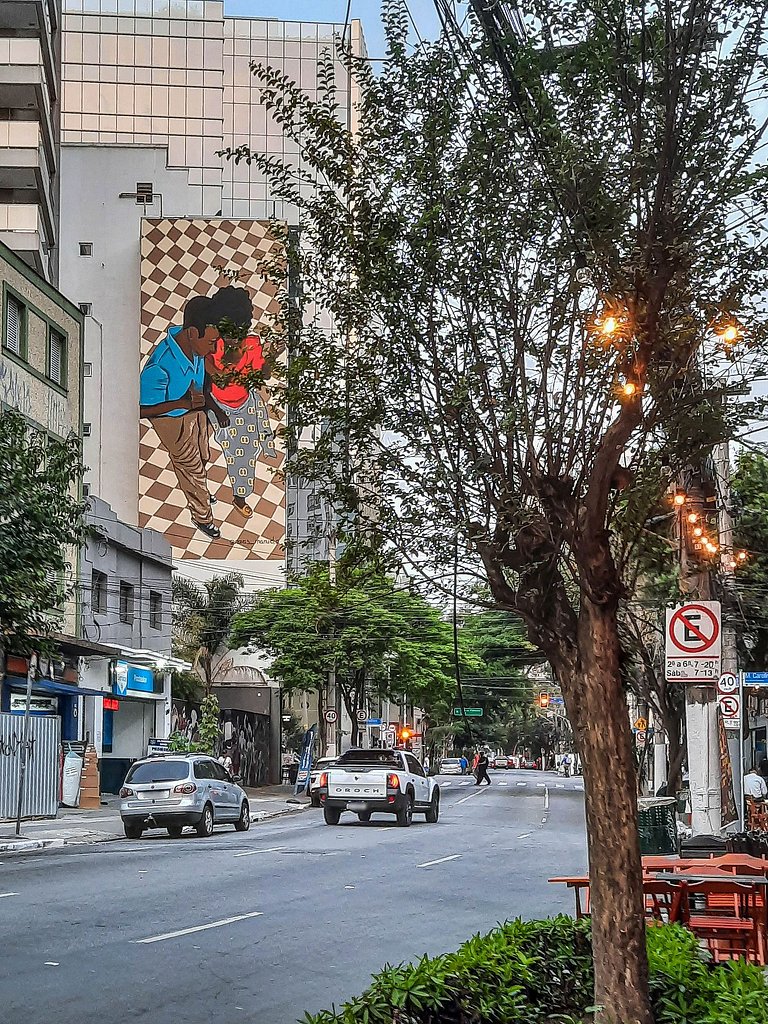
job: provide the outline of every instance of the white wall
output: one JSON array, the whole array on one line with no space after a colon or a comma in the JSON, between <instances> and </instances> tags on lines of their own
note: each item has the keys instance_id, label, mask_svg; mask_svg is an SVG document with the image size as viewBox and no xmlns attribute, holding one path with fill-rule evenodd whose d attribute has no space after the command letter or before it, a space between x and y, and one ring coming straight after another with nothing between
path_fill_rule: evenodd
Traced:
<instances>
[{"instance_id":1,"label":"white wall","mask_svg":"<svg viewBox=\"0 0 768 1024\"><path fill-rule=\"evenodd\" d=\"M85 440L86 480L93 492L110 504L121 520L136 526L138 519L139 356L141 311L140 306L140 228L142 216L214 216L220 208L219 191L188 184L187 170L168 170L165 147L64 145L61 151L61 204L60 289L75 303L90 302L93 316L87 322L84 360L93 365L93 376L85 379L84 420L91 424L91 436ZM153 206L138 205L133 198L119 198L120 193L135 193L137 182L152 182L157 195ZM79 256L79 242L93 243L93 257Z\"/></svg>"}]
</instances>

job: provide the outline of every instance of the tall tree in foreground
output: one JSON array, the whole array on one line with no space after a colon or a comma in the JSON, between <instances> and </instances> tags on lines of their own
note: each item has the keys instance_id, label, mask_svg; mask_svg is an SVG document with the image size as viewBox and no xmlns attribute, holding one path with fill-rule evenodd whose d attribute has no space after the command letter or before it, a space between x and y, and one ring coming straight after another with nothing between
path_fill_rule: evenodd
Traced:
<instances>
[{"instance_id":1,"label":"tall tree in foreground","mask_svg":"<svg viewBox=\"0 0 768 1024\"><path fill-rule=\"evenodd\" d=\"M11 646L22 654L46 650L48 634L61 626L61 609L76 591L77 547L85 537L85 504L79 500L76 489L82 477L81 444L77 437L60 442L31 427L21 415L13 411L0 412L0 655Z\"/></svg>"},{"instance_id":2,"label":"tall tree in foreground","mask_svg":"<svg viewBox=\"0 0 768 1024\"><path fill-rule=\"evenodd\" d=\"M550 662L562 688L584 766L598 1019L605 1024L650 1024L634 769L622 674L618 617L628 569L649 516L681 468L735 430L735 411L723 398L765 336L761 310L766 284L766 179L763 140L767 6L734 0L552 0L486 5L511 17L492 48L477 24L450 25L438 43L410 48L406 4L389 0L384 5L389 58L376 78L365 63L341 57L359 85L359 130L353 136L340 125L332 54L323 64L317 98L304 96L282 73L255 65L269 109L303 155L299 169L244 147L232 157L249 160L269 178L273 196L301 207L302 249L292 254L308 306L285 310L295 332L286 388L296 439L312 424L328 424L314 451L297 450L295 469L336 483L338 494L377 503L381 529L436 586L482 577L497 607L517 613ZM324 329L316 310L331 312L334 330ZM454 5L439 4L446 20Z\"/></svg>"}]
</instances>

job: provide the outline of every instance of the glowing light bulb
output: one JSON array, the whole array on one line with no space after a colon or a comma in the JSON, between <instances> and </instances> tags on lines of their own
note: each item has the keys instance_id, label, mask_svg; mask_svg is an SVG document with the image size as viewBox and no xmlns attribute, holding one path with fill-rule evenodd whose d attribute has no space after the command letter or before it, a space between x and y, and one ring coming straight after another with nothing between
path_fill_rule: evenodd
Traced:
<instances>
[{"instance_id":1,"label":"glowing light bulb","mask_svg":"<svg viewBox=\"0 0 768 1024\"><path fill-rule=\"evenodd\" d=\"M695 512L690 512L687 517L688 524L693 524L697 523L698 519L698 514Z\"/></svg>"},{"instance_id":2,"label":"glowing light bulb","mask_svg":"<svg viewBox=\"0 0 768 1024\"><path fill-rule=\"evenodd\" d=\"M680 508L686 503L687 497L684 491L679 490L674 493L673 501L674 505Z\"/></svg>"},{"instance_id":3,"label":"glowing light bulb","mask_svg":"<svg viewBox=\"0 0 768 1024\"><path fill-rule=\"evenodd\" d=\"M739 551L737 555L738 560L744 562L742 561L746 561L748 556L746 551Z\"/></svg>"},{"instance_id":4,"label":"glowing light bulb","mask_svg":"<svg viewBox=\"0 0 768 1024\"><path fill-rule=\"evenodd\" d=\"M630 397L634 396L637 392L637 386L633 381L629 381L624 384L622 388L622 392L625 397Z\"/></svg>"},{"instance_id":5,"label":"glowing light bulb","mask_svg":"<svg viewBox=\"0 0 768 1024\"><path fill-rule=\"evenodd\" d=\"M703 533L703 529L700 527L696 527L693 531L693 535L698 538L702 537Z\"/></svg>"},{"instance_id":6,"label":"glowing light bulb","mask_svg":"<svg viewBox=\"0 0 768 1024\"><path fill-rule=\"evenodd\" d=\"M737 328L733 325L730 325L721 332L721 338L725 343L730 344L734 343L738 339L739 333Z\"/></svg>"},{"instance_id":7,"label":"glowing light bulb","mask_svg":"<svg viewBox=\"0 0 768 1024\"><path fill-rule=\"evenodd\" d=\"M603 322L601 328L602 333L608 335L615 333L618 327L618 322L615 316L608 316Z\"/></svg>"}]
</instances>

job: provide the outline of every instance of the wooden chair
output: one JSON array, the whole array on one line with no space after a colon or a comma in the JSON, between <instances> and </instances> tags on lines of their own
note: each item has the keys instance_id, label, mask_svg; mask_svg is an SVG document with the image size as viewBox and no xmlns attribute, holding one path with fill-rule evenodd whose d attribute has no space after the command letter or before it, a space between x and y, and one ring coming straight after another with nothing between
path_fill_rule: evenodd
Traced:
<instances>
[{"instance_id":1,"label":"wooden chair","mask_svg":"<svg viewBox=\"0 0 768 1024\"><path fill-rule=\"evenodd\" d=\"M691 930L700 938L706 941L716 961L743 957L753 963L765 963L766 946L764 908L757 905L757 890L755 886L729 881L725 878L683 884L683 897L684 905L681 912ZM703 900L704 906L698 906Z\"/></svg>"},{"instance_id":2,"label":"wooden chair","mask_svg":"<svg viewBox=\"0 0 768 1024\"><path fill-rule=\"evenodd\" d=\"M680 923L687 924L687 914L686 885L650 879L645 879L643 885L646 924L655 925L667 923Z\"/></svg>"}]
</instances>

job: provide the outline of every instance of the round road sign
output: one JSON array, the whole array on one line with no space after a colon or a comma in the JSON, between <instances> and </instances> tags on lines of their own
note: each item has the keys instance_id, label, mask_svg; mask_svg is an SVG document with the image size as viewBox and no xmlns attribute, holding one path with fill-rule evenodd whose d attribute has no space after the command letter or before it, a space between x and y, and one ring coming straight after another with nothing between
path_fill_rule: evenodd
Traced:
<instances>
[{"instance_id":1,"label":"round road sign","mask_svg":"<svg viewBox=\"0 0 768 1024\"><path fill-rule=\"evenodd\" d=\"M718 691L722 694L730 694L735 693L738 689L738 680L736 675L732 673L726 672L721 674L718 681Z\"/></svg>"},{"instance_id":2,"label":"round road sign","mask_svg":"<svg viewBox=\"0 0 768 1024\"><path fill-rule=\"evenodd\" d=\"M356 716L358 723L365 723L367 720L367 712L363 710L357 710Z\"/></svg>"},{"instance_id":3,"label":"round road sign","mask_svg":"<svg viewBox=\"0 0 768 1024\"><path fill-rule=\"evenodd\" d=\"M720 627L716 616L710 609L703 605L691 604L677 610L671 618L669 628L670 638L673 646L683 654L692 655L700 655L710 649L718 640Z\"/></svg>"},{"instance_id":4,"label":"round road sign","mask_svg":"<svg viewBox=\"0 0 768 1024\"><path fill-rule=\"evenodd\" d=\"M336 710L332 709L329 709L324 712L324 717L325 721L331 724L336 723L338 716Z\"/></svg>"},{"instance_id":5,"label":"round road sign","mask_svg":"<svg viewBox=\"0 0 768 1024\"><path fill-rule=\"evenodd\" d=\"M730 719L737 718L740 710L740 703L738 697L734 696L723 696L720 701L720 706L723 718Z\"/></svg>"}]
</instances>

